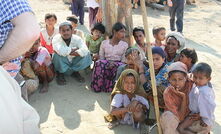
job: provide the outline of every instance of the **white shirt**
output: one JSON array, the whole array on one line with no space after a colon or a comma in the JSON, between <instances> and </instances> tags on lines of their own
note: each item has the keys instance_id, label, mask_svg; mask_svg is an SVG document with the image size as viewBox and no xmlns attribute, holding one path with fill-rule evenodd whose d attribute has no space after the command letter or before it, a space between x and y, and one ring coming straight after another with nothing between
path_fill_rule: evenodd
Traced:
<instances>
[{"instance_id":1,"label":"white shirt","mask_svg":"<svg viewBox=\"0 0 221 134\"><path fill-rule=\"evenodd\" d=\"M94 9L100 6L99 5L96 1L97 0L87 0L87 7L90 7Z\"/></svg>"},{"instance_id":2,"label":"white shirt","mask_svg":"<svg viewBox=\"0 0 221 134\"><path fill-rule=\"evenodd\" d=\"M70 56L70 54L72 50L73 49L77 48L79 49L75 51L82 57L86 56L89 52L89 51L85 43L84 42L79 36L72 34L70 45L68 47L62 38L60 34L59 34L55 36L52 41L54 52L55 50L58 54L58 55L66 57L71 61L75 56Z\"/></svg>"},{"instance_id":3,"label":"white shirt","mask_svg":"<svg viewBox=\"0 0 221 134\"><path fill-rule=\"evenodd\" d=\"M128 106L131 102L131 101L135 100L141 103L146 106L147 109L149 109L149 104L147 100L143 97L138 95L134 95L136 96L134 97L130 100L126 94L116 94L113 98L111 104L111 106L113 106L117 108L119 108L123 106L123 107L127 107L127 104Z\"/></svg>"},{"instance_id":4,"label":"white shirt","mask_svg":"<svg viewBox=\"0 0 221 134\"><path fill-rule=\"evenodd\" d=\"M21 89L17 82L12 78L10 76L0 65L0 86L1 84L0 91L0 107L1 111L0 116L0 134L40 134L40 131L38 127L39 120L39 116L34 108L33 108L27 103L24 100L21 96Z\"/></svg>"},{"instance_id":5,"label":"white shirt","mask_svg":"<svg viewBox=\"0 0 221 134\"><path fill-rule=\"evenodd\" d=\"M199 113L202 119L208 126L212 126L214 122L215 118L214 113L216 105L215 102L215 94L213 89L207 85L199 87L194 84L192 89L191 90L189 94L189 107L191 112L194 113Z\"/></svg>"},{"instance_id":6,"label":"white shirt","mask_svg":"<svg viewBox=\"0 0 221 134\"><path fill-rule=\"evenodd\" d=\"M48 34L46 28L42 28L41 31L42 35L44 39L47 44L47 45L51 45L53 37L58 34L59 34L59 29L55 27L54 29L54 33L50 36Z\"/></svg>"}]
</instances>

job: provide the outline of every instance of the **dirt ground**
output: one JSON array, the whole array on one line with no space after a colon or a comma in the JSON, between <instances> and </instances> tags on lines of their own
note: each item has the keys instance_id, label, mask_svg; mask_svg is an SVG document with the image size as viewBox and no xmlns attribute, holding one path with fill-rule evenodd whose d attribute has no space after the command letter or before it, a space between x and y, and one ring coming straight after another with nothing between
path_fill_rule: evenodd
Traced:
<instances>
[{"instance_id":1,"label":"dirt ground","mask_svg":"<svg viewBox=\"0 0 221 134\"><path fill-rule=\"evenodd\" d=\"M42 134L84 134L88 133L95 134L138 134L139 132L131 127L125 126L121 126L109 131L107 127L107 123L105 123L103 117L109 110L109 97L110 93L93 93L89 88L91 75L84 72L81 72L86 79L86 83L80 84L70 77L67 77L67 85L63 86L58 86L54 80L50 85L49 92L44 94L34 93L30 98L30 103L38 112L41 118L40 122L40 126ZM196 5L188 5L185 7L184 24L184 35L187 41L186 47L192 47L196 49L200 62L206 62L210 64L213 70L212 77L212 82L215 88L217 108L215 112L216 118L215 126L213 130L213 134L221 134L221 70L221 34L221 2L214 0L197 0ZM58 18L58 23L65 21L66 16L71 15L71 13L68 9L68 5L66 5L60 0L29 0L30 3L34 11L39 22L44 22L44 15L47 13L55 13ZM168 10L160 11L149 8L148 10L149 30L151 32L152 27L156 25L161 25L166 27L169 33L169 21ZM142 26L142 18L139 9L133 11L134 25L136 26ZM83 29L88 34L88 12L85 15L85 26L79 26L79 29ZM153 42L153 38L151 35L151 39Z\"/></svg>"}]
</instances>

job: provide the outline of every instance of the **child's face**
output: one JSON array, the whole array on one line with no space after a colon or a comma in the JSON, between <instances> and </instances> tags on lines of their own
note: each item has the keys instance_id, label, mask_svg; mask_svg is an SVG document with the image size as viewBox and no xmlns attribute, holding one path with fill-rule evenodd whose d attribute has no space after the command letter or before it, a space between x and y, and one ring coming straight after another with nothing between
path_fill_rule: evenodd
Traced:
<instances>
[{"instance_id":1,"label":"child's face","mask_svg":"<svg viewBox=\"0 0 221 134\"><path fill-rule=\"evenodd\" d=\"M134 38L137 44L143 44L144 42L145 37L142 31L136 31L134 34Z\"/></svg>"},{"instance_id":2,"label":"child's face","mask_svg":"<svg viewBox=\"0 0 221 134\"><path fill-rule=\"evenodd\" d=\"M129 93L134 93L135 89L135 85L136 87L135 82L135 78L132 76L126 76L124 80L123 86L124 90L128 92Z\"/></svg>"},{"instance_id":3,"label":"child's face","mask_svg":"<svg viewBox=\"0 0 221 134\"><path fill-rule=\"evenodd\" d=\"M65 25L61 27L59 31L63 39L70 39L72 35L72 29L69 27L71 26Z\"/></svg>"},{"instance_id":4,"label":"child's face","mask_svg":"<svg viewBox=\"0 0 221 134\"><path fill-rule=\"evenodd\" d=\"M181 72L176 72L172 73L172 74L168 79L171 85L172 86L177 90L182 90L180 89L184 88L186 80L187 80L187 77Z\"/></svg>"},{"instance_id":5,"label":"child's face","mask_svg":"<svg viewBox=\"0 0 221 134\"><path fill-rule=\"evenodd\" d=\"M77 27L77 24L73 22L71 22L73 30L74 29Z\"/></svg>"},{"instance_id":6,"label":"child's face","mask_svg":"<svg viewBox=\"0 0 221 134\"><path fill-rule=\"evenodd\" d=\"M203 86L207 84L211 79L211 77L207 77L204 73L198 73L200 72L196 73L198 72L194 73L193 74L193 79L194 83L198 86Z\"/></svg>"},{"instance_id":7,"label":"child's face","mask_svg":"<svg viewBox=\"0 0 221 134\"><path fill-rule=\"evenodd\" d=\"M45 22L47 26L51 26L54 27L54 26L57 22L57 20L53 17L50 18L45 20Z\"/></svg>"},{"instance_id":8,"label":"child's face","mask_svg":"<svg viewBox=\"0 0 221 134\"><path fill-rule=\"evenodd\" d=\"M183 63L187 65L187 64L191 63L191 58L188 58L186 55L182 54L181 53L180 58L179 60Z\"/></svg>"},{"instance_id":9,"label":"child's face","mask_svg":"<svg viewBox=\"0 0 221 134\"><path fill-rule=\"evenodd\" d=\"M153 54L153 59L154 69L156 70L160 69L160 68L163 64L165 60L165 58L164 58L158 54Z\"/></svg>"},{"instance_id":10,"label":"child's face","mask_svg":"<svg viewBox=\"0 0 221 134\"><path fill-rule=\"evenodd\" d=\"M166 30L161 30L154 36L157 40L161 41L164 41L166 37L165 38L166 32Z\"/></svg>"},{"instance_id":11,"label":"child's face","mask_svg":"<svg viewBox=\"0 0 221 134\"><path fill-rule=\"evenodd\" d=\"M93 39L96 40L100 38L102 34L99 30L94 29L92 33Z\"/></svg>"},{"instance_id":12,"label":"child's face","mask_svg":"<svg viewBox=\"0 0 221 134\"><path fill-rule=\"evenodd\" d=\"M165 50L168 54L175 54L176 52L179 48L179 42L175 39L171 37L170 36L167 40Z\"/></svg>"}]
</instances>

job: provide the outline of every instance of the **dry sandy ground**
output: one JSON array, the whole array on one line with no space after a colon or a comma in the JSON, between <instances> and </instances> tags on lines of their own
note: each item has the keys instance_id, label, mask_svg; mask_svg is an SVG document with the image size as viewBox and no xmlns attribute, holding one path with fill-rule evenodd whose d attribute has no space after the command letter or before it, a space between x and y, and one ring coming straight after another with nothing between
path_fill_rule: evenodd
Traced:
<instances>
[{"instance_id":1,"label":"dry sandy ground","mask_svg":"<svg viewBox=\"0 0 221 134\"><path fill-rule=\"evenodd\" d=\"M83 75L87 78L87 82L84 84L80 84L70 77L67 77L68 84L64 86L58 86L54 80L50 85L49 92L44 94L35 93L30 98L30 104L35 107L41 118L40 125L42 134L84 134L88 133L95 134L132 134L139 133L139 131L135 130L131 127L125 126L118 127L113 130L109 130L106 123L104 121L103 117L109 110L109 93L95 93L89 90L90 76L82 72ZM213 69L212 82L215 88L217 108L215 113L216 117L216 123L213 132L215 134L221 134L221 70L221 34L221 2L214 0L198 0L196 5L186 6L184 24L184 34L187 40L187 47L192 47L196 49L199 56L199 61L207 62L211 65ZM55 13L58 17L58 22L64 21L66 16L72 13L68 10L68 6L63 4L62 0L30 0L30 3L36 15L39 22L44 22L44 15L49 12ZM150 32L154 25L163 25L169 30L169 22L168 11L161 11L150 9L148 8ZM137 9L133 14L135 26L142 25L142 17ZM88 15L86 12L85 19L85 26L88 26ZM86 28L81 26L80 28L86 30ZM153 37L150 38L153 42Z\"/></svg>"}]
</instances>

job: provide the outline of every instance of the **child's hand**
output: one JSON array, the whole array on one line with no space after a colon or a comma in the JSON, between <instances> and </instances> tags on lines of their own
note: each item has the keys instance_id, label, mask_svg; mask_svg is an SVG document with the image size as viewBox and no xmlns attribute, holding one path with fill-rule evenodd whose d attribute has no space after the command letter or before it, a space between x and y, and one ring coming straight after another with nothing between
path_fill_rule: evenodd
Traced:
<instances>
[{"instance_id":1,"label":"child's hand","mask_svg":"<svg viewBox=\"0 0 221 134\"><path fill-rule=\"evenodd\" d=\"M196 121L201 119L200 115L198 113L196 114L191 114L189 115L191 119L191 120Z\"/></svg>"},{"instance_id":2,"label":"child's hand","mask_svg":"<svg viewBox=\"0 0 221 134\"><path fill-rule=\"evenodd\" d=\"M172 86L167 87L176 94L182 97L185 97L186 96L185 93L181 92L177 89L176 89Z\"/></svg>"},{"instance_id":3,"label":"child's hand","mask_svg":"<svg viewBox=\"0 0 221 134\"><path fill-rule=\"evenodd\" d=\"M94 54L96 55L93 55L92 59L94 60L92 61L97 61L99 59L99 55L98 54Z\"/></svg>"},{"instance_id":4,"label":"child's hand","mask_svg":"<svg viewBox=\"0 0 221 134\"><path fill-rule=\"evenodd\" d=\"M205 123L204 122L202 119L200 122L200 124L202 127L206 127L209 126Z\"/></svg>"}]
</instances>

